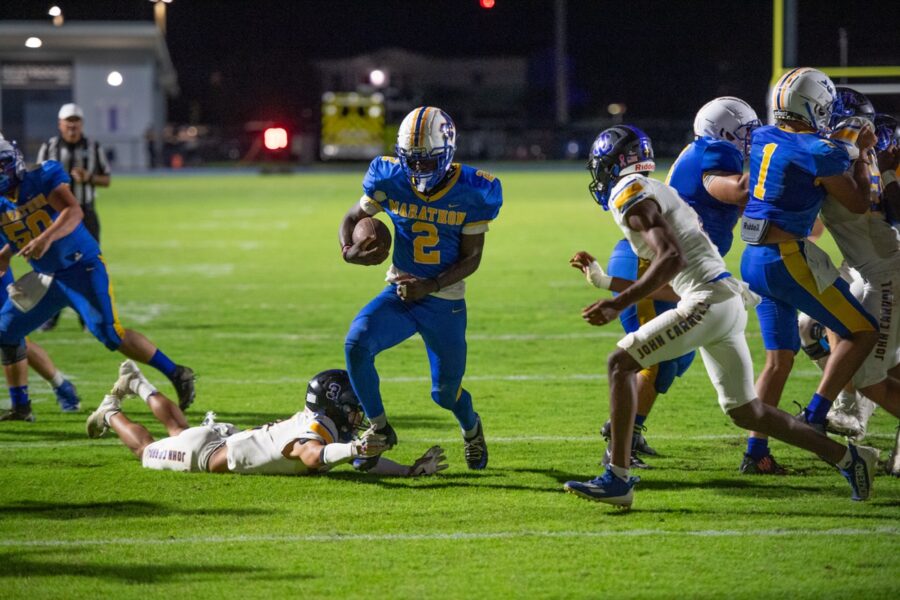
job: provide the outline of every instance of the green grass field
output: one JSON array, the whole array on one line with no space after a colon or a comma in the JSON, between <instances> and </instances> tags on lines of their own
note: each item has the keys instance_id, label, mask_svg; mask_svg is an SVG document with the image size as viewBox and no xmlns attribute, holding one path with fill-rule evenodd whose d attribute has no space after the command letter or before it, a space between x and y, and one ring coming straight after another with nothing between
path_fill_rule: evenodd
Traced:
<instances>
[{"instance_id":1,"label":"green grass field","mask_svg":"<svg viewBox=\"0 0 900 600\"><path fill-rule=\"evenodd\" d=\"M66 313L57 331L34 335L78 386L85 410L79 415L60 414L48 386L31 374L37 423L3 423L0 436L0 598L330 597L895 598L900 587L900 481L880 475L871 501L854 504L844 478L816 458L774 442L774 454L793 471L787 478L763 478L738 475L744 437L721 412L700 361L657 404L646 435L662 456L650 459L629 514L563 494L562 482L596 476L603 446L598 431L607 413L605 360L621 333L618 325L590 329L580 318L580 309L600 296L566 262L574 251L585 248L604 260L619 236L612 221L587 196L587 174L580 168L569 171L495 171L504 183L505 206L488 236L482 268L469 280L469 357L466 383L483 418L491 455L487 471L467 472L456 421L429 398L428 368L422 341L415 338L378 357L386 407L401 441L390 457L408 462L436 442L446 447L451 467L442 476L417 480L382 479L341 467L330 476L302 478L186 474L146 471L114 437L88 441L83 421L114 382L120 358L80 331L73 313ZM340 217L360 193L360 173L265 176L118 178L100 200L104 253L111 272L121 319L198 373L198 398L188 415L194 424L210 409L241 426L252 426L299 411L310 375L343 364L343 337L355 312L381 289L384 269L344 265L335 239ZM819 376L814 365L800 356L782 403L808 399ZM880 410L871 421L869 443L889 451L896 422ZM763 347L754 315L747 335L758 368ZM125 412L148 424L150 413L140 401L130 399ZM737 243L728 261L736 273L741 249ZM157 372L146 373L171 393Z\"/></svg>"}]
</instances>

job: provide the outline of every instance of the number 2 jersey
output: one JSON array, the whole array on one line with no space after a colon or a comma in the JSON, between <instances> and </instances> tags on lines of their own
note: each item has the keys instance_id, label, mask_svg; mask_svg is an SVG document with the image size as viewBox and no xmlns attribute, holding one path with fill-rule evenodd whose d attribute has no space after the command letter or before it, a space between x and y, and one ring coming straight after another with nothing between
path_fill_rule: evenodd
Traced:
<instances>
[{"instance_id":1,"label":"number 2 jersey","mask_svg":"<svg viewBox=\"0 0 900 600\"><path fill-rule=\"evenodd\" d=\"M49 196L59 185L70 183L70 178L57 161L46 161L39 168L28 171L12 197L0 196L0 240L9 244L15 253L48 228L60 215L49 202ZM29 259L29 263L36 272L51 273L68 268L80 261L97 257L100 253L100 248L83 223L79 222L73 231L52 243L40 259Z\"/></svg>"},{"instance_id":2,"label":"number 2 jersey","mask_svg":"<svg viewBox=\"0 0 900 600\"><path fill-rule=\"evenodd\" d=\"M849 168L850 160L848 153L841 145L815 133L797 133L785 131L775 126L764 126L753 131L750 157L749 200L744 211L744 217L767 220L783 230L800 238L808 236L826 195L824 187L818 182L818 178L840 175Z\"/></svg>"},{"instance_id":3,"label":"number 2 jersey","mask_svg":"<svg viewBox=\"0 0 900 600\"><path fill-rule=\"evenodd\" d=\"M459 259L461 236L487 232L489 223L498 215L502 202L502 191L500 181L489 173L456 163L452 167L449 181L430 197L413 189L397 158L389 156L380 156L372 161L363 181L364 194L360 202L367 214L373 215L383 210L393 222L395 233L391 268L388 272L388 281L395 281L407 273L422 279L436 277ZM454 301L464 297L465 283L461 281L432 295Z\"/></svg>"}]
</instances>

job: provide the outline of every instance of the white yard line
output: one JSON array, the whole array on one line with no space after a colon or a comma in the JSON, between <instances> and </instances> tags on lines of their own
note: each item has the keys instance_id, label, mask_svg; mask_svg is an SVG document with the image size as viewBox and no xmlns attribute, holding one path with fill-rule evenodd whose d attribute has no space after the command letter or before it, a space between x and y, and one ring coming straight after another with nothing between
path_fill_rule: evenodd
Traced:
<instances>
[{"instance_id":1,"label":"white yard line","mask_svg":"<svg viewBox=\"0 0 900 600\"><path fill-rule=\"evenodd\" d=\"M871 528L842 528L821 530L801 529L756 529L744 530L722 529L684 530L654 530L644 529L613 531L537 531L457 532L309 535L250 535L153 538L122 538L94 539L0 540L0 547L68 547L128 545L141 546L152 545L165 546L191 544L222 544L324 542L341 543L356 541L370 542L375 541L471 541L533 538L538 539L585 539L629 537L714 537L749 538L772 537L835 537L880 535L891 536L900 535L900 528L892 527Z\"/></svg>"}]
</instances>

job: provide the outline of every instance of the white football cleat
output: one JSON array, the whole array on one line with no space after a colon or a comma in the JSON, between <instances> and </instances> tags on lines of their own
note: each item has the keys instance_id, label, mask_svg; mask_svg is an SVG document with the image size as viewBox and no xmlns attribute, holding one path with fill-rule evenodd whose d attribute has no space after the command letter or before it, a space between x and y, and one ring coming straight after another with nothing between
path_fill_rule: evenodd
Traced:
<instances>
[{"instance_id":1,"label":"white football cleat","mask_svg":"<svg viewBox=\"0 0 900 600\"><path fill-rule=\"evenodd\" d=\"M109 394L116 396L121 400L129 396L138 394L138 387L141 383L145 383L149 386L152 387L135 362L129 359L121 363L119 370L119 377Z\"/></svg>"},{"instance_id":2,"label":"white football cleat","mask_svg":"<svg viewBox=\"0 0 900 600\"><path fill-rule=\"evenodd\" d=\"M106 419L106 415L121 412L121 398L113 394L107 394L98 407L86 420L86 429L88 437L93 438L99 438L106 434L109 429Z\"/></svg>"}]
</instances>

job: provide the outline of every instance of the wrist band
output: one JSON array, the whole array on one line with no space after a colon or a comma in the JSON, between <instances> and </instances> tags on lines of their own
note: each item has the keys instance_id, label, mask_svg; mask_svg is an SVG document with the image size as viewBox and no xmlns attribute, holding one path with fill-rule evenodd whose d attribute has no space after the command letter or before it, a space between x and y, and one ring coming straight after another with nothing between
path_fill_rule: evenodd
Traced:
<instances>
[{"instance_id":1,"label":"wrist band","mask_svg":"<svg viewBox=\"0 0 900 600\"><path fill-rule=\"evenodd\" d=\"M882 173L882 181L884 186L897 182L897 178L896 174L893 170L889 170Z\"/></svg>"}]
</instances>

